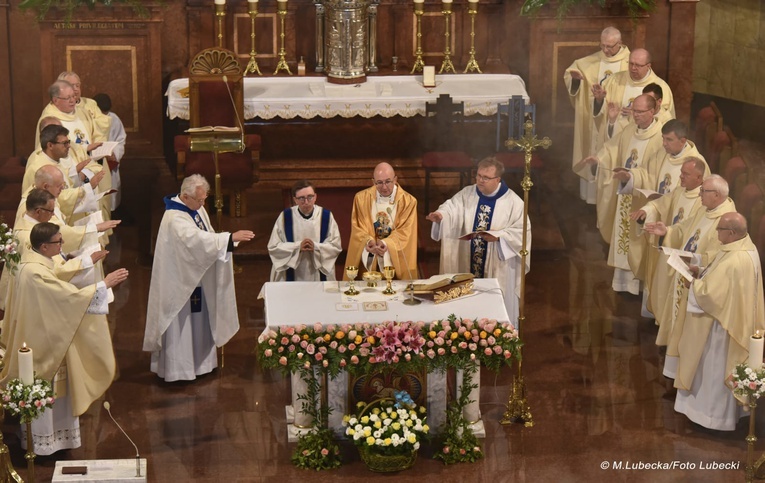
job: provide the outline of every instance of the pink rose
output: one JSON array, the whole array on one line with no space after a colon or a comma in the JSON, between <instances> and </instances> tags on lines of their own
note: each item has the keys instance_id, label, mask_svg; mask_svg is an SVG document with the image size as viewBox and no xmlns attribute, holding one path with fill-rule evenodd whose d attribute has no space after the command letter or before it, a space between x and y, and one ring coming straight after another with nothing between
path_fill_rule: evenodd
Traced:
<instances>
[{"instance_id":1,"label":"pink rose","mask_svg":"<svg viewBox=\"0 0 765 483\"><path fill-rule=\"evenodd\" d=\"M323 368L324 367L328 367L329 363L326 359L322 361Z\"/></svg>"},{"instance_id":2,"label":"pink rose","mask_svg":"<svg viewBox=\"0 0 765 483\"><path fill-rule=\"evenodd\" d=\"M427 356L432 359L435 357L435 352L431 349L430 348L427 352Z\"/></svg>"},{"instance_id":3,"label":"pink rose","mask_svg":"<svg viewBox=\"0 0 765 483\"><path fill-rule=\"evenodd\" d=\"M458 352L458 348L456 346L452 346L451 349L451 353L456 354Z\"/></svg>"},{"instance_id":4,"label":"pink rose","mask_svg":"<svg viewBox=\"0 0 765 483\"><path fill-rule=\"evenodd\" d=\"M345 359L341 359L339 363L340 367L345 367L346 365L347 364Z\"/></svg>"},{"instance_id":5,"label":"pink rose","mask_svg":"<svg viewBox=\"0 0 765 483\"><path fill-rule=\"evenodd\" d=\"M330 348L332 349L336 349L338 346L338 342L333 340L330 344Z\"/></svg>"},{"instance_id":6,"label":"pink rose","mask_svg":"<svg viewBox=\"0 0 765 483\"><path fill-rule=\"evenodd\" d=\"M272 346L276 345L276 341L273 339L269 339L268 342L268 344Z\"/></svg>"},{"instance_id":7,"label":"pink rose","mask_svg":"<svg viewBox=\"0 0 765 483\"><path fill-rule=\"evenodd\" d=\"M442 450L444 454L449 454L450 450L450 447L449 446L445 446Z\"/></svg>"},{"instance_id":8,"label":"pink rose","mask_svg":"<svg viewBox=\"0 0 765 483\"><path fill-rule=\"evenodd\" d=\"M460 449L460 453L461 455L465 455L466 453L465 449Z\"/></svg>"},{"instance_id":9,"label":"pink rose","mask_svg":"<svg viewBox=\"0 0 765 483\"><path fill-rule=\"evenodd\" d=\"M323 346L319 347L319 352L323 354L326 354L327 352L327 348Z\"/></svg>"},{"instance_id":10,"label":"pink rose","mask_svg":"<svg viewBox=\"0 0 765 483\"><path fill-rule=\"evenodd\" d=\"M500 346L494 346L494 353L498 355L502 353L502 347Z\"/></svg>"},{"instance_id":11,"label":"pink rose","mask_svg":"<svg viewBox=\"0 0 765 483\"><path fill-rule=\"evenodd\" d=\"M323 354L320 352L315 354L315 358L317 361L321 361L323 358Z\"/></svg>"},{"instance_id":12,"label":"pink rose","mask_svg":"<svg viewBox=\"0 0 765 483\"><path fill-rule=\"evenodd\" d=\"M292 335L296 332L295 331L294 327L290 326L287 326L284 331L287 335Z\"/></svg>"},{"instance_id":13,"label":"pink rose","mask_svg":"<svg viewBox=\"0 0 765 483\"><path fill-rule=\"evenodd\" d=\"M354 364L354 365L359 363L359 358L355 355L354 354L351 358L351 363Z\"/></svg>"},{"instance_id":14,"label":"pink rose","mask_svg":"<svg viewBox=\"0 0 765 483\"><path fill-rule=\"evenodd\" d=\"M297 357L299 360L303 358L304 354L301 352L300 351L297 355Z\"/></svg>"},{"instance_id":15,"label":"pink rose","mask_svg":"<svg viewBox=\"0 0 765 483\"><path fill-rule=\"evenodd\" d=\"M282 356L279 360L279 364L286 366L287 364L287 358L284 356Z\"/></svg>"},{"instance_id":16,"label":"pink rose","mask_svg":"<svg viewBox=\"0 0 765 483\"><path fill-rule=\"evenodd\" d=\"M290 352L294 352L296 349L294 345L290 345L289 347L288 345L288 351Z\"/></svg>"},{"instance_id":17,"label":"pink rose","mask_svg":"<svg viewBox=\"0 0 765 483\"><path fill-rule=\"evenodd\" d=\"M411 356L408 352L406 355L405 353L405 360L407 361L411 361Z\"/></svg>"},{"instance_id":18,"label":"pink rose","mask_svg":"<svg viewBox=\"0 0 765 483\"><path fill-rule=\"evenodd\" d=\"M283 346L279 346L277 350L278 353L282 353L284 352L284 348Z\"/></svg>"},{"instance_id":19,"label":"pink rose","mask_svg":"<svg viewBox=\"0 0 765 483\"><path fill-rule=\"evenodd\" d=\"M300 343L301 348L306 349L308 345L308 342L306 340L302 340Z\"/></svg>"},{"instance_id":20,"label":"pink rose","mask_svg":"<svg viewBox=\"0 0 765 483\"><path fill-rule=\"evenodd\" d=\"M339 345L337 349L340 354L345 353L347 349L345 345Z\"/></svg>"},{"instance_id":21,"label":"pink rose","mask_svg":"<svg viewBox=\"0 0 765 483\"><path fill-rule=\"evenodd\" d=\"M264 353L265 356L267 357L271 357L273 353L271 349L266 349Z\"/></svg>"},{"instance_id":22,"label":"pink rose","mask_svg":"<svg viewBox=\"0 0 765 483\"><path fill-rule=\"evenodd\" d=\"M512 355L510 351L509 350L505 350L504 353L504 357L505 359L509 359L511 356Z\"/></svg>"},{"instance_id":23,"label":"pink rose","mask_svg":"<svg viewBox=\"0 0 765 483\"><path fill-rule=\"evenodd\" d=\"M300 336L296 334L294 334L291 339L293 343L297 344L298 343L301 341Z\"/></svg>"},{"instance_id":24,"label":"pink rose","mask_svg":"<svg viewBox=\"0 0 765 483\"><path fill-rule=\"evenodd\" d=\"M323 456L327 456L329 453L329 452L326 448L322 448L321 453Z\"/></svg>"},{"instance_id":25,"label":"pink rose","mask_svg":"<svg viewBox=\"0 0 765 483\"><path fill-rule=\"evenodd\" d=\"M484 351L485 355L490 356L492 355L492 350L488 347L484 349Z\"/></svg>"},{"instance_id":26,"label":"pink rose","mask_svg":"<svg viewBox=\"0 0 765 483\"><path fill-rule=\"evenodd\" d=\"M438 351L438 355L443 356L445 353L446 352L444 348L439 348Z\"/></svg>"},{"instance_id":27,"label":"pink rose","mask_svg":"<svg viewBox=\"0 0 765 483\"><path fill-rule=\"evenodd\" d=\"M322 324L318 322L316 322L313 327L315 332L322 332Z\"/></svg>"}]
</instances>

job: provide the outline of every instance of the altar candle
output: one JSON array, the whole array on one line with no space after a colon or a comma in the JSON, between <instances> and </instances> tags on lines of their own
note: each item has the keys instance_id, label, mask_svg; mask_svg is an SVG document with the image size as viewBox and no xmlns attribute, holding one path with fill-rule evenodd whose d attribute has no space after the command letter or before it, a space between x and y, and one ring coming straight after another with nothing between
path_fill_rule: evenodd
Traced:
<instances>
[{"instance_id":1,"label":"altar candle","mask_svg":"<svg viewBox=\"0 0 765 483\"><path fill-rule=\"evenodd\" d=\"M19 377L24 385L33 385L34 383L33 354L32 350L26 346L25 342L18 351Z\"/></svg>"},{"instance_id":2,"label":"altar candle","mask_svg":"<svg viewBox=\"0 0 765 483\"><path fill-rule=\"evenodd\" d=\"M227 0L214 0L215 5L225 5L226 1Z\"/></svg>"},{"instance_id":3,"label":"altar candle","mask_svg":"<svg viewBox=\"0 0 765 483\"><path fill-rule=\"evenodd\" d=\"M277 0L277 10L283 12L287 10L287 0Z\"/></svg>"},{"instance_id":4,"label":"altar candle","mask_svg":"<svg viewBox=\"0 0 765 483\"><path fill-rule=\"evenodd\" d=\"M423 4L424 2L424 0L414 0L414 3L417 4Z\"/></svg>"},{"instance_id":5,"label":"altar candle","mask_svg":"<svg viewBox=\"0 0 765 483\"><path fill-rule=\"evenodd\" d=\"M748 366L754 370L758 370L761 368L763 361L763 351L765 347L765 340L759 330L750 337L749 346Z\"/></svg>"},{"instance_id":6,"label":"altar candle","mask_svg":"<svg viewBox=\"0 0 765 483\"><path fill-rule=\"evenodd\" d=\"M442 3L446 4L450 4L453 3L453 0L442 0Z\"/></svg>"},{"instance_id":7,"label":"altar candle","mask_svg":"<svg viewBox=\"0 0 765 483\"><path fill-rule=\"evenodd\" d=\"M258 2L258 0L248 0L248 3L255 4L259 3Z\"/></svg>"},{"instance_id":8,"label":"altar candle","mask_svg":"<svg viewBox=\"0 0 765 483\"><path fill-rule=\"evenodd\" d=\"M478 0L468 0L470 4L471 3L476 4L480 1Z\"/></svg>"}]
</instances>

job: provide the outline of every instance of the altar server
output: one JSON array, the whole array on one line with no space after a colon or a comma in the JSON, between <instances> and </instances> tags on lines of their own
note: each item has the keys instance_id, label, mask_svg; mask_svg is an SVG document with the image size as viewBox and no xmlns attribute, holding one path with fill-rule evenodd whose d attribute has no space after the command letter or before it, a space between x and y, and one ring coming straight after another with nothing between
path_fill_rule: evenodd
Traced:
<instances>
[{"instance_id":1,"label":"altar server","mask_svg":"<svg viewBox=\"0 0 765 483\"><path fill-rule=\"evenodd\" d=\"M335 269L336 260L342 249L339 229L330 211L315 204L318 198L314 188L310 181L300 180L293 186L291 192L295 205L284 210L275 222L268 245L268 251L273 264L270 277L270 281L301 281L336 280Z\"/></svg>"},{"instance_id":2,"label":"altar server","mask_svg":"<svg viewBox=\"0 0 765 483\"><path fill-rule=\"evenodd\" d=\"M239 328L231 252L239 242L252 240L254 233L248 230L215 233L204 205L210 186L203 176L195 174L184 179L179 195L165 197L165 211L158 231L149 295L143 351L151 352L151 370L166 381L193 380L198 376L211 372L217 365L216 346L221 347L235 335Z\"/></svg>"},{"instance_id":3,"label":"altar server","mask_svg":"<svg viewBox=\"0 0 765 483\"><path fill-rule=\"evenodd\" d=\"M427 215L426 219L433 222L431 233L433 239L442 243L440 266L441 273L471 272L478 278L497 278L504 294L505 304L511 321L517 324L519 310L520 280L523 270L530 270L530 255L526 259L526 266L521 268L521 258L524 203L502 180L504 165L492 157L480 161L477 167L476 184L464 188L435 211ZM531 249L531 226L527 219L527 251Z\"/></svg>"},{"instance_id":4,"label":"altar server","mask_svg":"<svg viewBox=\"0 0 765 483\"><path fill-rule=\"evenodd\" d=\"M378 269L382 266L394 266L396 278L406 280L416 279L418 275L417 268L417 200L399 185L393 167L387 163L380 163L375 168L373 174L373 186L357 193L354 198L352 213L351 229L346 266L359 266L361 271Z\"/></svg>"},{"instance_id":5,"label":"altar server","mask_svg":"<svg viewBox=\"0 0 765 483\"><path fill-rule=\"evenodd\" d=\"M81 443L78 416L84 413L93 401L102 396L113 380L116 366L109 329L105 316L108 312L108 290L127 279L128 270L119 269L109 274L97 283L83 284L81 288L59 279L54 271L54 257L59 255L63 241L58 225L45 222L34 225L29 235L31 249L23 253L14 284L10 286L7 319L15 322L2 329L9 331L5 365L0 376L0 384L4 385L19 376L18 350L25 341L33 350L34 366L37 377L54 381L54 387L58 397L52 409L44 412L32 425L34 452L40 455L48 455L60 450L79 447Z\"/></svg>"}]
</instances>

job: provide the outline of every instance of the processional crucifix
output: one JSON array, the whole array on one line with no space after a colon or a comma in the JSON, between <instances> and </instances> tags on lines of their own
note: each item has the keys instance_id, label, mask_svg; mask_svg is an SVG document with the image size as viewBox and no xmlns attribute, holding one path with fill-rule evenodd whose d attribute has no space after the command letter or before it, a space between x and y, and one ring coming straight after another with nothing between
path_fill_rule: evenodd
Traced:
<instances>
[{"instance_id":1,"label":"processional crucifix","mask_svg":"<svg viewBox=\"0 0 765 483\"><path fill-rule=\"evenodd\" d=\"M505 141L505 147L510 148L519 148L525 152L524 167L524 175L521 184L524 194L524 207L521 258L521 273L518 326L520 340L522 341L522 331L525 324L525 282L526 274L525 267L528 254L527 245L528 213L529 191L533 185L530 174L530 166L533 152L539 147L547 149L553 144L547 136L542 139L535 138L534 125L530 119L524 123L524 135L517 139L511 138ZM514 381L511 395L505 412L500 422L501 424L522 423L527 427L533 426L533 419L526 398L525 384L523 380L522 369L522 358L519 356L518 367L518 373ZM521 347L518 352L523 352Z\"/></svg>"}]
</instances>

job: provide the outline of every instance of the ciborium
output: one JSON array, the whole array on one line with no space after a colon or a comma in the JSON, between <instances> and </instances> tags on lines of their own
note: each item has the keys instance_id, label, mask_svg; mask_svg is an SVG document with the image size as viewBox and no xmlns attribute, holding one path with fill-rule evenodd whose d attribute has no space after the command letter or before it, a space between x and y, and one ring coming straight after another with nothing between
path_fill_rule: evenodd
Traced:
<instances>
[{"instance_id":1,"label":"ciborium","mask_svg":"<svg viewBox=\"0 0 765 483\"><path fill-rule=\"evenodd\" d=\"M392 288L392 280L395 275L395 268L392 266L384 266L383 269L383 274L386 280L387 280L387 284L386 289L381 292L385 295L392 295L397 292Z\"/></svg>"},{"instance_id":2,"label":"ciborium","mask_svg":"<svg viewBox=\"0 0 765 483\"><path fill-rule=\"evenodd\" d=\"M366 289L363 290L366 292L376 292L375 288L377 287L377 282L382 281L382 274L377 271L368 271L362 274L363 280L367 282Z\"/></svg>"},{"instance_id":3,"label":"ciborium","mask_svg":"<svg viewBox=\"0 0 765 483\"><path fill-rule=\"evenodd\" d=\"M354 280L358 274L358 266L346 266L346 274L349 279L349 288L344 293L345 295L352 296L358 295L360 292L355 288L354 284Z\"/></svg>"}]
</instances>

